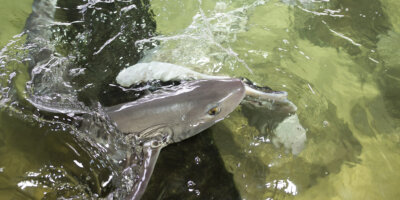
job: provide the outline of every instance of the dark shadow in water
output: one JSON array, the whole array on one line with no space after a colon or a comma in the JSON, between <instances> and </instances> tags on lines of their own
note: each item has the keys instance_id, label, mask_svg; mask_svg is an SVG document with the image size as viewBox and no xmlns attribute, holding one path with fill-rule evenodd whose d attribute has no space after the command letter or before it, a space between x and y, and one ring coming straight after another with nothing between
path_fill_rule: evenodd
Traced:
<instances>
[{"instance_id":1,"label":"dark shadow in water","mask_svg":"<svg viewBox=\"0 0 400 200\"><path fill-rule=\"evenodd\" d=\"M393 119L390 111L386 111L385 107L387 104L382 96L378 96L371 99L360 99L358 104L354 105L351 111L352 120L354 126L358 129L359 133L363 134L363 135L371 137L375 137L379 134L394 133L396 128L397 128L399 123L398 119Z\"/></svg>"},{"instance_id":2,"label":"dark shadow in water","mask_svg":"<svg viewBox=\"0 0 400 200\"><path fill-rule=\"evenodd\" d=\"M381 35L379 37L378 48L378 52L383 62L383 66L377 75L378 83L383 93L384 100L387 110L391 115L393 117L400 119L400 61L399 57L400 49L400 34L390 30L387 34Z\"/></svg>"},{"instance_id":3,"label":"dark shadow in water","mask_svg":"<svg viewBox=\"0 0 400 200\"><path fill-rule=\"evenodd\" d=\"M148 0L121 1L103 2L100 1L96 3L78 0L66 0L58 2L59 9L57 9L56 16L56 21L66 22L83 21L69 26L57 26L54 30L54 39L58 41L56 47L59 52L74 57L73 63L70 64L70 69L79 68L83 68L85 73L74 77L71 83L77 88L82 88L78 95L80 99L88 105L97 101L102 102L106 98L113 98L103 92L109 90L110 83L115 83L116 74L124 68L137 63L142 56L142 52L135 43L139 40L151 37L155 35L156 24L153 18L154 15L150 9L150 4ZM128 7L133 5L136 7L129 10Z\"/></svg>"},{"instance_id":4,"label":"dark shadow in water","mask_svg":"<svg viewBox=\"0 0 400 200\"><path fill-rule=\"evenodd\" d=\"M367 114L363 107L359 104L357 104L352 108L351 113L351 118L352 116L354 126L364 135L367 136L374 136L374 133L369 125L368 118Z\"/></svg>"},{"instance_id":5,"label":"dark shadow in water","mask_svg":"<svg viewBox=\"0 0 400 200\"><path fill-rule=\"evenodd\" d=\"M295 27L299 32L301 37L308 40L314 44L323 47L332 47L345 50L349 55L356 56L361 53L363 47L374 49L378 40L377 36L382 33L390 29L390 24L387 17L383 11L381 2L376 0L333 0L328 2L324 2L319 4L313 8L309 8L310 10L318 12L323 12L327 9L334 10L339 10L338 15L342 15L345 17L337 17L329 15L315 15L299 9L294 9L295 17ZM345 35L347 37L354 40L354 42L363 44L362 46L358 46L332 33L329 29Z\"/></svg>"},{"instance_id":6,"label":"dark shadow in water","mask_svg":"<svg viewBox=\"0 0 400 200\"><path fill-rule=\"evenodd\" d=\"M188 199L221 200L230 200L241 199L235 187L231 174L226 171L224 164L215 145L214 146L210 130L206 130L200 134L176 144L170 145L163 149L157 162L154 172L147 189L142 199L147 200L163 199L164 200Z\"/></svg>"}]
</instances>

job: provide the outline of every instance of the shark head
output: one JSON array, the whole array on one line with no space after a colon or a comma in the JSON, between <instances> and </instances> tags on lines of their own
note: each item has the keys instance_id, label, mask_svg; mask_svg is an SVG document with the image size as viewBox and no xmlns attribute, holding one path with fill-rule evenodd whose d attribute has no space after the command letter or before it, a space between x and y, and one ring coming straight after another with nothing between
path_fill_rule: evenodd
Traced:
<instances>
[{"instance_id":1,"label":"shark head","mask_svg":"<svg viewBox=\"0 0 400 200\"><path fill-rule=\"evenodd\" d=\"M210 127L227 117L239 104L243 99L245 95L245 88L241 80L229 78L231 79L207 80L199 80L190 85L194 88L185 95L185 99L190 102L181 115L181 119L172 127L174 130L174 134L172 138L173 142L178 142L190 137Z\"/></svg>"},{"instance_id":2,"label":"shark head","mask_svg":"<svg viewBox=\"0 0 400 200\"><path fill-rule=\"evenodd\" d=\"M245 89L244 85L240 79L229 78L227 79L205 80L197 80L184 82L178 86L175 86L158 93L154 93L136 101L125 103L108 108L106 112L116 124L118 129L125 133L133 134L139 137L151 138L158 134L156 130L161 128L168 129L171 137L169 143L181 141L198 133L210 127L223 119L235 109L243 99L245 95Z\"/></svg>"}]
</instances>

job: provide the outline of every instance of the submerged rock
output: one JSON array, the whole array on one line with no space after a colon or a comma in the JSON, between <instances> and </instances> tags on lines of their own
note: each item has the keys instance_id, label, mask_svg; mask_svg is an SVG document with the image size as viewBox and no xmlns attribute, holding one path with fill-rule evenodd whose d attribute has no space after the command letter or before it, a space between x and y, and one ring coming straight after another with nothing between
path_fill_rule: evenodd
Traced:
<instances>
[{"instance_id":1,"label":"submerged rock","mask_svg":"<svg viewBox=\"0 0 400 200\"><path fill-rule=\"evenodd\" d=\"M286 118L280 123L278 125L275 129L274 131L275 135L272 139L272 143L277 147L281 145L283 145L288 152L290 150L293 155L298 155L304 148L306 140L306 131L301 125L298 118L297 113Z\"/></svg>"}]
</instances>

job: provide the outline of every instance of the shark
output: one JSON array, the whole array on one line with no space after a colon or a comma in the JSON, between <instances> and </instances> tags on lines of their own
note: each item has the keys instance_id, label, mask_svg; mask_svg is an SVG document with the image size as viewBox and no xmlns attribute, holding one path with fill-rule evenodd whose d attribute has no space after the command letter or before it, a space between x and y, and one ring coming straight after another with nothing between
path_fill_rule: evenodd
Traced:
<instances>
[{"instance_id":1,"label":"shark","mask_svg":"<svg viewBox=\"0 0 400 200\"><path fill-rule=\"evenodd\" d=\"M294 112L296 108L287 98L287 92L278 92L270 90L264 93L247 80L225 76L214 76L203 74L175 65L159 62L151 62L149 63L140 63L123 71L117 76L116 80L121 86L128 87L133 84L154 80L180 80L182 84L166 87L137 100L106 107L100 106L101 114L115 126L118 133L109 135L103 134L88 134L81 136L95 146L99 144L103 147L114 145L117 151L106 151L107 156L113 159L119 165L120 173L111 180L117 188L105 198L110 199L126 199L139 200L145 191L161 149L170 144L182 141L201 132L227 117L243 100L247 96L278 102L288 105L290 112ZM82 73L79 68L68 68L73 63L68 57L59 54L52 39L52 26L70 26L83 22L78 20L68 23L54 21L58 0L41 1L34 0L32 13L26 23L27 44L30 48L29 59L29 69L31 80L27 82L26 100L39 110L51 113L62 113L71 116L86 114L93 114L90 108L80 101L77 94L81 91L73 87L66 77ZM101 49L107 48L108 40L95 55L101 53ZM86 128L85 132L94 132L89 128L82 125L81 129ZM123 83L118 80L128 79L128 83ZM128 74L124 79L121 74ZM116 140L118 144L112 144ZM89 1L87 6L91 6Z\"/></svg>"},{"instance_id":2,"label":"shark","mask_svg":"<svg viewBox=\"0 0 400 200\"><path fill-rule=\"evenodd\" d=\"M128 187L132 189L127 193L122 195L124 199L138 200L143 195L153 170L159 153L161 149L169 144L179 142L195 135L212 126L226 117L238 106L245 96L245 90L243 82L239 79L231 78L230 79L208 80L198 80L183 83L167 90L149 95L136 101L121 104L106 108L105 111L110 118L115 122L117 128L125 134L126 142L131 144L133 154L128 156L125 166L128 170L124 170L123 174L134 171L134 175L133 184ZM111 193L109 197L110 198L117 193ZM122 198L119 193L117 198ZM132 177L124 175L121 177Z\"/></svg>"},{"instance_id":3,"label":"shark","mask_svg":"<svg viewBox=\"0 0 400 200\"><path fill-rule=\"evenodd\" d=\"M245 85L241 79L227 77L216 79L208 79L184 80L178 85L166 86L139 99L106 107L99 105L99 112L95 112L78 98L78 91L70 82L68 77L76 71L68 67L74 64L69 57L65 57L58 52L55 41L52 41L52 26L69 26L74 23L83 23L79 21L75 21L69 24L54 21L58 0L52 0L46 1L34 0L32 12L26 23L27 45L30 51L28 56L30 79L26 85L26 99L32 106L45 115L57 114L65 114L77 121L81 120L77 137L93 146L103 150L103 154L118 169L118 173L112 176L105 184L112 183L115 188L104 199L116 199L139 200L145 192L161 149L173 143L180 142L201 132L224 119L238 106L245 96ZM104 124L111 124L117 129L112 133L105 131L93 122L92 115L102 115L100 119L105 119Z\"/></svg>"}]
</instances>

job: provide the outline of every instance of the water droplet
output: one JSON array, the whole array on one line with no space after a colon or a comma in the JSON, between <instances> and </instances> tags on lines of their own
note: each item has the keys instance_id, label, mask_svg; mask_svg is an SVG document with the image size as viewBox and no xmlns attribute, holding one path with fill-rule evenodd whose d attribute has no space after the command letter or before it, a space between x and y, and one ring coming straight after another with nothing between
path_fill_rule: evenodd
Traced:
<instances>
[{"instance_id":1,"label":"water droplet","mask_svg":"<svg viewBox=\"0 0 400 200\"><path fill-rule=\"evenodd\" d=\"M187 182L187 186L189 187L192 187L196 185L194 181L190 180Z\"/></svg>"},{"instance_id":2,"label":"water droplet","mask_svg":"<svg viewBox=\"0 0 400 200\"><path fill-rule=\"evenodd\" d=\"M198 166L200 164L201 160L201 158L197 156L195 158L195 162Z\"/></svg>"},{"instance_id":3,"label":"water droplet","mask_svg":"<svg viewBox=\"0 0 400 200\"><path fill-rule=\"evenodd\" d=\"M325 127L329 126L329 122L325 120L324 122L323 120L323 127Z\"/></svg>"}]
</instances>

